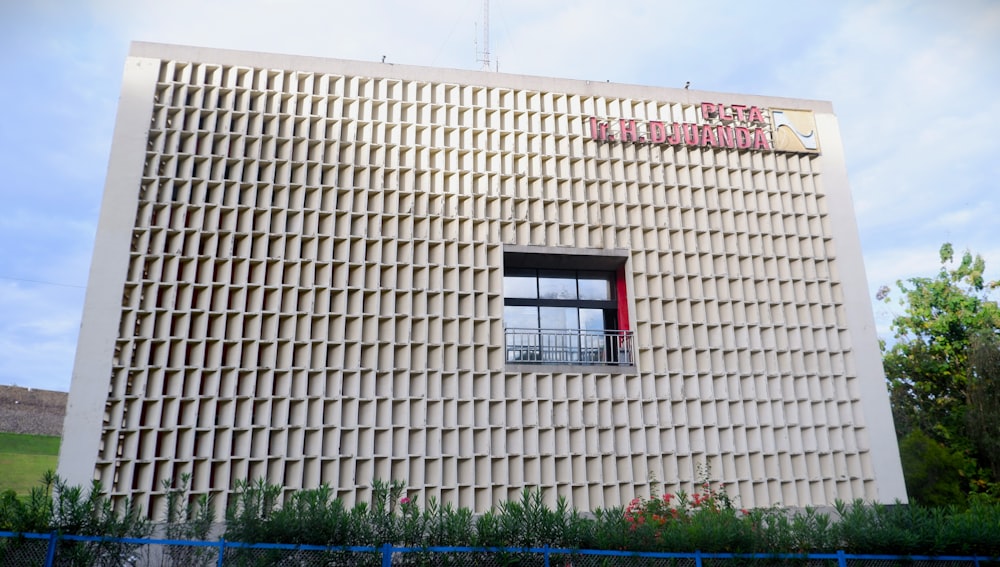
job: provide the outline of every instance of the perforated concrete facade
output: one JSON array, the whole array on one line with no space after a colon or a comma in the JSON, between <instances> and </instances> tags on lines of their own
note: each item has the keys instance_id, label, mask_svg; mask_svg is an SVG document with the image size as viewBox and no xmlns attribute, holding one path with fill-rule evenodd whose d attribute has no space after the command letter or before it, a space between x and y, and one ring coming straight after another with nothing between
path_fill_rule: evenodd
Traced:
<instances>
[{"instance_id":1,"label":"perforated concrete facade","mask_svg":"<svg viewBox=\"0 0 1000 567\"><path fill-rule=\"evenodd\" d=\"M404 480L412 496L483 510L537 486L551 503L560 494L581 510L612 506L649 492L652 482L691 492L701 466L744 506L829 504L836 498L905 499L835 117L827 103L134 43L126 70L66 423L59 473L78 484L97 478L118 500L132 498L155 515L164 504L164 485L190 472L193 494L215 493L220 510L237 480L263 478L291 490L328 484L348 503L367 500L374 478ZM628 319L635 334L634 364L621 367L506 363L503 316L504 251L612 255L625 261ZM594 140L589 118L695 123L701 102L813 110L821 146L819 154Z\"/></svg>"}]
</instances>

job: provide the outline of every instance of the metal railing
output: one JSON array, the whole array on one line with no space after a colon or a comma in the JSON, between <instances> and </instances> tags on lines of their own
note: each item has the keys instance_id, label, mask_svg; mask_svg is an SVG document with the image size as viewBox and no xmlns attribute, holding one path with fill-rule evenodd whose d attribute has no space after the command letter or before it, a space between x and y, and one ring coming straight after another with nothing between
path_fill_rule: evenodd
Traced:
<instances>
[{"instance_id":1,"label":"metal railing","mask_svg":"<svg viewBox=\"0 0 1000 567\"><path fill-rule=\"evenodd\" d=\"M56 567L66 565L121 567L300 566L388 567L402 565L425 566L480 566L499 567L512 565L547 567L703 567L707 564L713 567L982 567L998 562L998 558L979 556L870 555L845 553L763 554L640 552L551 548L465 547L329 546L281 544L250 544L224 541L199 541L127 538L0 532L0 567Z\"/></svg>"},{"instance_id":2,"label":"metal railing","mask_svg":"<svg viewBox=\"0 0 1000 567\"><path fill-rule=\"evenodd\" d=\"M616 365L625 366L634 364L634 336L631 330L608 330L602 331L584 330L507 328L505 333L506 361L514 363L544 363L594 365Z\"/></svg>"}]
</instances>

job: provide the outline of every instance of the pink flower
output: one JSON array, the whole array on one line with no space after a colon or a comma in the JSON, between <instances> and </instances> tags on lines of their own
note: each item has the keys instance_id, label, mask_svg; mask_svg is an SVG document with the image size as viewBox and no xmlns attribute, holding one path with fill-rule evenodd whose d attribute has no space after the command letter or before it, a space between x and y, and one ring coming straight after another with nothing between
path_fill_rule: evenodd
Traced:
<instances>
[{"instance_id":1,"label":"pink flower","mask_svg":"<svg viewBox=\"0 0 1000 567\"><path fill-rule=\"evenodd\" d=\"M405 505L410 503L410 499L407 497L402 497L399 502L401 503L399 504Z\"/></svg>"}]
</instances>

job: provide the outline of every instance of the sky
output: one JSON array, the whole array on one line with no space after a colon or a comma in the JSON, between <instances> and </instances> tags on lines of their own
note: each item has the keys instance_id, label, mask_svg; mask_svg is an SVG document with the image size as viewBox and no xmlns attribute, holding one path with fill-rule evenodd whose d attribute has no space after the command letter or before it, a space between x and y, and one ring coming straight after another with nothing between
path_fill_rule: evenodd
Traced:
<instances>
[{"instance_id":1,"label":"sky","mask_svg":"<svg viewBox=\"0 0 1000 567\"><path fill-rule=\"evenodd\" d=\"M692 89L832 101L840 125L872 301L879 286L917 276L931 276L939 269L938 250L943 241L986 258L988 279L1000 279L1000 207L996 194L1000 181L1000 2L927 0L862 2L610 0L490 0L490 52L499 72L670 87L691 83ZM477 49L482 49L482 0L451 0L33 0L29 2L0 2L0 384L68 391L123 69L131 40L373 61L478 70ZM876 302L873 308L880 337L891 338L890 323L900 306Z\"/></svg>"}]
</instances>

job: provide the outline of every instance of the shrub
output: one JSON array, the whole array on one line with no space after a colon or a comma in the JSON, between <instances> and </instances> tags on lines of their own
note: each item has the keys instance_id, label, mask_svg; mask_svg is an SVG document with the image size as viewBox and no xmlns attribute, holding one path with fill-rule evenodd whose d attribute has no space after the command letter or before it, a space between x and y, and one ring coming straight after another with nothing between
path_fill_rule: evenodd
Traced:
<instances>
[{"instance_id":1,"label":"shrub","mask_svg":"<svg viewBox=\"0 0 1000 567\"><path fill-rule=\"evenodd\" d=\"M540 491L525 491L520 499L502 503L477 518L467 509L458 509L430 500L423 509L401 482L374 481L371 501L347 508L328 486L294 492L283 501L281 487L260 480L239 483L226 516L225 539L235 542L379 547L386 543L418 548L435 546L540 547L637 551L772 553L848 552L870 554L959 554L1000 555L1000 502L985 495L975 495L967 508L869 504L860 501L836 503L834 515L811 510L793 511L776 508L740 510L726 493L704 481L693 494L666 494L634 499L628 506L595 511L592 516L581 515L561 497L551 509ZM88 490L67 486L52 473L25 499L9 493L0 495L0 530L141 538L149 533L149 524L132 508L115 509L96 483ZM189 478L183 475L176 486L163 485L167 494L166 533L172 539L208 539L213 516L210 498L192 498L187 491ZM104 542L76 542L60 541L60 558L70 565L113 564L131 556L134 546ZM241 565L265 565L298 560L298 551L234 549L227 553L226 561ZM462 565L477 559L474 554L434 555L414 553L403 559L408 564ZM335 549L328 553L327 564L378 565L378 553L353 553ZM0 540L0 559L18 564L18 550L26 551L25 541L12 538ZM197 565L210 555L192 552L166 552L173 564ZM524 565L536 560L516 550L490 560Z\"/></svg>"},{"instance_id":2,"label":"shrub","mask_svg":"<svg viewBox=\"0 0 1000 567\"><path fill-rule=\"evenodd\" d=\"M753 546L749 522L744 519L748 512L744 510L738 510L729 496L725 492L713 488L707 480L700 485L698 491L689 496L684 491L677 494L665 493L661 496L654 494L649 498L634 498L624 510L624 519L635 543L643 550L668 551L699 550L707 552L750 552Z\"/></svg>"},{"instance_id":3,"label":"shrub","mask_svg":"<svg viewBox=\"0 0 1000 567\"><path fill-rule=\"evenodd\" d=\"M168 539L204 541L208 540L214 521L214 509L212 499L209 495L203 495L195 499L191 498L188 491L191 474L185 473L180 476L178 486L172 486L168 480L164 480L162 485L166 493L166 515L164 519L165 534ZM210 562L217 552L210 548L201 547L167 546L163 552L171 564L188 566L203 565Z\"/></svg>"}]
</instances>

